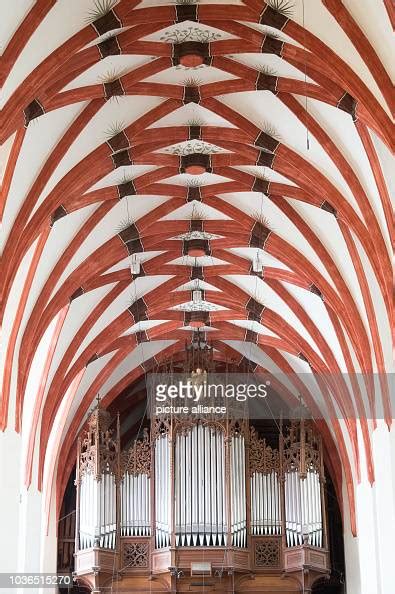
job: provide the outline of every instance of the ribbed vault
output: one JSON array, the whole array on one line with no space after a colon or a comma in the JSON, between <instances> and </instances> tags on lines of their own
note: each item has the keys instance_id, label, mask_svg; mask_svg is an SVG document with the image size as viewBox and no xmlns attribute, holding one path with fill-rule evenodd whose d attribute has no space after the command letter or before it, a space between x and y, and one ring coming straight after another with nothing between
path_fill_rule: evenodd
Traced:
<instances>
[{"instance_id":1,"label":"ribbed vault","mask_svg":"<svg viewBox=\"0 0 395 594\"><path fill-rule=\"evenodd\" d=\"M98 392L106 407L157 363L182 356L184 342L199 323L215 345L217 359L250 360L257 369L291 374L291 385L276 386L292 404L300 394L315 416L328 419L322 425L339 492L345 479L354 533L354 490L362 470L374 482L370 435L379 416L392 424L391 396L386 374L391 370L392 287L391 278L392 210L390 200L390 156L394 143L392 116L394 104L390 75L392 5L372 0L379 36L357 0L287 1L277 0L190 1L173 4L156 0L84 1L25 0L10 18L1 70L3 160L2 212L5 236L1 292L4 339L1 427L14 426L25 434L25 482L35 481L61 498L74 463L76 437ZM202 289L205 307L194 313L188 307L194 287ZM361 469L357 432L361 429L365 469ZM303 382L301 372L315 379L314 393ZM335 461L340 457L343 478Z\"/></svg>"}]
</instances>

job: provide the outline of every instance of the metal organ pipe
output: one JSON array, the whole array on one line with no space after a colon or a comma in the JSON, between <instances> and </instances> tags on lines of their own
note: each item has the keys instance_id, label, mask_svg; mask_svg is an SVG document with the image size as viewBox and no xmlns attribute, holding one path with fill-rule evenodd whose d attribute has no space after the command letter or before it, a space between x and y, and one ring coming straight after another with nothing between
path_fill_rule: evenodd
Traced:
<instances>
[{"instance_id":1,"label":"metal organ pipe","mask_svg":"<svg viewBox=\"0 0 395 594\"><path fill-rule=\"evenodd\" d=\"M103 473L97 487L97 502L99 522L98 530L100 547L105 548L115 548L116 520L115 489L116 491L115 478L113 475L107 473Z\"/></svg>"},{"instance_id":2,"label":"metal organ pipe","mask_svg":"<svg viewBox=\"0 0 395 594\"><path fill-rule=\"evenodd\" d=\"M223 431L198 423L177 433L175 440L175 500L174 504L175 518L176 543L180 546L220 546L225 544L226 528L224 520L225 516L225 486L224 438Z\"/></svg>"},{"instance_id":3,"label":"metal organ pipe","mask_svg":"<svg viewBox=\"0 0 395 594\"><path fill-rule=\"evenodd\" d=\"M103 548L115 549L116 521L116 516L115 493L116 488L114 475L107 473L102 473L97 481L92 473L86 473L81 479L80 485L79 504L79 521L80 539L79 543L80 549L84 549L96 546Z\"/></svg>"},{"instance_id":4,"label":"metal organ pipe","mask_svg":"<svg viewBox=\"0 0 395 594\"><path fill-rule=\"evenodd\" d=\"M287 546L291 547L300 545L305 542L312 546L319 547L323 547L323 525L321 503L321 496L320 475L314 470L308 470L305 478L301 477L296 470L285 473L285 499L286 521L286 538Z\"/></svg>"},{"instance_id":5,"label":"metal organ pipe","mask_svg":"<svg viewBox=\"0 0 395 594\"><path fill-rule=\"evenodd\" d=\"M167 435L160 435L155 442L155 535L155 544L156 548L161 548L169 546L170 542L170 445Z\"/></svg>"},{"instance_id":6,"label":"metal organ pipe","mask_svg":"<svg viewBox=\"0 0 395 594\"><path fill-rule=\"evenodd\" d=\"M86 428L83 433L83 438L78 440L77 475L77 487L79 491L77 497L79 507L78 511L79 549L85 549L95 547L114 549L116 542L117 526L116 479L119 474L120 433L119 416L117 422L117 427L115 436L110 428L112 421L111 415L100 406L100 399L89 417Z\"/></svg>"},{"instance_id":7,"label":"metal organ pipe","mask_svg":"<svg viewBox=\"0 0 395 594\"><path fill-rule=\"evenodd\" d=\"M296 496L296 514L295 518L297 535L297 543L302 545L302 537L303 515L303 508L301 504L301 491L299 477L295 472L293 476L294 482L294 486L293 488L295 492Z\"/></svg>"},{"instance_id":8,"label":"metal organ pipe","mask_svg":"<svg viewBox=\"0 0 395 594\"><path fill-rule=\"evenodd\" d=\"M208 438L210 446L209 451L211 452L210 463L209 483L210 487L209 494L209 509L210 531L210 537L209 543L215 546L217 543L217 537L220 531L222 532L222 528L219 530L218 519L218 506L215 495L216 491L216 477L217 475L216 470L217 462L216 439L216 435L214 431L208 433ZM218 491L218 497L220 497L219 489Z\"/></svg>"},{"instance_id":9,"label":"metal organ pipe","mask_svg":"<svg viewBox=\"0 0 395 594\"><path fill-rule=\"evenodd\" d=\"M93 546L95 531L95 524L96 524L94 516L96 515L95 504L93 497L93 475L89 473L84 475L81 480L80 487L80 548L85 549Z\"/></svg>"},{"instance_id":10,"label":"metal organ pipe","mask_svg":"<svg viewBox=\"0 0 395 594\"><path fill-rule=\"evenodd\" d=\"M180 528L184 531L185 538L185 542L186 546L190 546L191 542L191 442L189 436L185 435L184 437L185 441L185 457L184 461L185 471L185 491L186 495L185 508L185 523L184 528Z\"/></svg>"},{"instance_id":11,"label":"metal organ pipe","mask_svg":"<svg viewBox=\"0 0 395 594\"><path fill-rule=\"evenodd\" d=\"M191 497L192 511L191 532L192 534L192 544L195 545L197 544L197 517L199 501L198 498L198 469L197 467L198 455L196 439L197 436L196 425L192 428L191 437L191 441L192 459L191 461L192 479Z\"/></svg>"},{"instance_id":12,"label":"metal organ pipe","mask_svg":"<svg viewBox=\"0 0 395 594\"><path fill-rule=\"evenodd\" d=\"M285 485L285 511L286 543L288 547L306 544L317 547L324 547L324 515L322 507L324 472L322 442L312 423L301 417L301 421L292 421L284 434L280 433L280 448L283 460Z\"/></svg>"},{"instance_id":13,"label":"metal organ pipe","mask_svg":"<svg viewBox=\"0 0 395 594\"><path fill-rule=\"evenodd\" d=\"M278 473L274 470L267 474L260 472L254 472L250 479L251 501L251 533L254 535L281 535L281 511L280 488Z\"/></svg>"},{"instance_id":14,"label":"metal organ pipe","mask_svg":"<svg viewBox=\"0 0 395 594\"><path fill-rule=\"evenodd\" d=\"M134 475L126 471L121 482L121 536L149 536L151 532L150 527L150 509L149 505L150 477L145 473L141 473Z\"/></svg>"},{"instance_id":15,"label":"metal organ pipe","mask_svg":"<svg viewBox=\"0 0 395 594\"><path fill-rule=\"evenodd\" d=\"M246 501L245 478L245 444L243 435L232 436L230 449L231 455L231 479L232 483L231 496L231 519L232 523L231 530L233 546L240 547L246 547L246 541L247 529L246 522Z\"/></svg>"},{"instance_id":16,"label":"metal organ pipe","mask_svg":"<svg viewBox=\"0 0 395 594\"><path fill-rule=\"evenodd\" d=\"M216 450L216 469L218 492L218 497L216 502L217 506L217 526L218 546L225 545L227 532L226 511L226 500L225 477L225 451L224 434L221 432L217 432L215 438L217 447Z\"/></svg>"},{"instance_id":17,"label":"metal organ pipe","mask_svg":"<svg viewBox=\"0 0 395 594\"><path fill-rule=\"evenodd\" d=\"M280 434L280 450L270 448L251 426L248 434L242 426L236 429L230 424L212 424L199 421L193 424L172 424L164 422L151 441L145 430L143 440L136 440L129 450L121 455L117 447L118 442L109 437L110 432L101 430L99 440L97 428L90 428L84 441L80 443L77 469L78 507L78 548L82 550L97 546L108 549L115 549L118 529L121 537L145 537L151 535L151 522L155 530L155 548L160 549L170 546L174 521L174 541L176 546L230 546L241 548L247 547L247 496L250 501L250 531L253 536L280 536L285 529L284 538L287 548L308 544L315 547L326 546L323 519L323 472L322 451L306 428L302 441L300 428L285 437ZM119 452L118 463L106 456L104 463L98 456L93 465L83 449L104 441L99 444L109 443L108 452ZM151 481L151 465L153 461L155 470ZM151 494L155 502L151 512ZM319 464L317 453L322 454ZM246 449L248 435L248 455Z\"/></svg>"}]
</instances>

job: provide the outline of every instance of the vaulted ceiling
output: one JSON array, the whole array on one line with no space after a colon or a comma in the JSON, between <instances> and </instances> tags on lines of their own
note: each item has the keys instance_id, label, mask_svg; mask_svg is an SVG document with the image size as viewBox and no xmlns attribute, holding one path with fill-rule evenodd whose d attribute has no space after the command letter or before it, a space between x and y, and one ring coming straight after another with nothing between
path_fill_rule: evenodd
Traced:
<instances>
[{"instance_id":1,"label":"vaulted ceiling","mask_svg":"<svg viewBox=\"0 0 395 594\"><path fill-rule=\"evenodd\" d=\"M341 460L352 511L353 489L361 473L356 418L360 419L368 477L374 481L370 434L379 415L390 425L393 414L386 373L392 369L392 209L390 200L394 97L390 76L393 11L391 1L327 0L273 0L193 1L24 0L7 6L2 24L1 106L3 253L2 292L3 347L1 424L24 434L26 483L51 481L60 458L57 479L59 497L73 466L75 439L98 392L106 407L150 368L172 356L182 356L185 341L198 324L214 343L216 358L247 359L271 373L306 374L314 383L313 390L296 374L282 388L291 402L300 394L316 416L322 415ZM191 305L193 288L203 290L203 304Z\"/></svg>"}]
</instances>

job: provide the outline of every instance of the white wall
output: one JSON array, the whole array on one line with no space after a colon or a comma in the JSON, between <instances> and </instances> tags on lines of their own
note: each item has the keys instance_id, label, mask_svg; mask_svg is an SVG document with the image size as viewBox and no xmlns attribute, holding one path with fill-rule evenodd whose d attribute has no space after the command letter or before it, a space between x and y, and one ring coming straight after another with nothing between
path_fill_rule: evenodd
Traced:
<instances>
[{"instance_id":1,"label":"white wall","mask_svg":"<svg viewBox=\"0 0 395 594\"><path fill-rule=\"evenodd\" d=\"M24 485L24 475L21 462L21 436L17 434L11 428L0 434L0 495L1 508L0 573L23 573L56 572L57 551L55 511L54 495L51 502L51 515L48 536L45 532L44 511L44 496L35 488L37 472L37 459L35 459L33 471L34 480L28 490ZM28 590L29 594L56 594L56 589L46 589L41 592L38 588ZM25 589L16 589L14 594L24 594Z\"/></svg>"},{"instance_id":2,"label":"white wall","mask_svg":"<svg viewBox=\"0 0 395 594\"><path fill-rule=\"evenodd\" d=\"M342 489L345 503L345 531L344 536L347 585L347 594L389 594L393 592L394 584L393 580L395 519L395 428L389 431L383 420L378 420L377 428L371 433L375 471L375 483L371 486L367 479L362 447L361 450L361 482L356 488L356 514L358 535L355 539L351 534L349 527L349 513L346 490Z\"/></svg>"}]
</instances>

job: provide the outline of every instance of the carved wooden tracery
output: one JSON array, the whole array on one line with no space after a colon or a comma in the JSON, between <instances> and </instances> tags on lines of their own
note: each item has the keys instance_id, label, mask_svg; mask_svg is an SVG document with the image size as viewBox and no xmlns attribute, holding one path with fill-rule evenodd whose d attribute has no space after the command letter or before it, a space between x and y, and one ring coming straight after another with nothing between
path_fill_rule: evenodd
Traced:
<instances>
[{"instance_id":1,"label":"carved wooden tracery","mask_svg":"<svg viewBox=\"0 0 395 594\"><path fill-rule=\"evenodd\" d=\"M141 474L145 474L150 478L151 470L151 443L148 431L148 429L144 429L143 434L143 438L139 440L135 440L129 450L122 451L121 456L121 475L128 473L134 476Z\"/></svg>"},{"instance_id":2,"label":"carved wooden tracery","mask_svg":"<svg viewBox=\"0 0 395 594\"><path fill-rule=\"evenodd\" d=\"M280 539L276 538L267 538L255 542L254 551L254 558L255 566L259 568L277 568L280 566L281 556L280 547L281 543Z\"/></svg>"},{"instance_id":3,"label":"carved wooden tracery","mask_svg":"<svg viewBox=\"0 0 395 594\"><path fill-rule=\"evenodd\" d=\"M149 563L149 544L146 542L130 542L124 543L123 550L123 558L124 568L147 568Z\"/></svg>"},{"instance_id":4,"label":"carved wooden tracery","mask_svg":"<svg viewBox=\"0 0 395 594\"><path fill-rule=\"evenodd\" d=\"M285 472L299 472L301 478L305 478L308 471L315 471L323 478L322 442L321 438L314 429L312 422L301 419L301 421L293 421L290 425L282 438L283 442L283 467Z\"/></svg>"},{"instance_id":5,"label":"carved wooden tracery","mask_svg":"<svg viewBox=\"0 0 395 594\"><path fill-rule=\"evenodd\" d=\"M169 435L171 430L171 423L170 419L164 417L160 417L153 420L151 424L151 437L152 443L158 438L165 435Z\"/></svg>"},{"instance_id":6,"label":"carved wooden tracery","mask_svg":"<svg viewBox=\"0 0 395 594\"><path fill-rule=\"evenodd\" d=\"M267 475L273 472L280 473L280 462L279 451L266 444L266 440L260 437L254 427L250 427L249 460L249 467L250 475L256 473L260 473Z\"/></svg>"},{"instance_id":7,"label":"carved wooden tracery","mask_svg":"<svg viewBox=\"0 0 395 594\"><path fill-rule=\"evenodd\" d=\"M79 442L79 471L78 478L81 479L85 474L92 473L96 480L100 480L102 474L112 474L118 476L118 462L119 438L113 436L114 432L110 427L112 420L111 415L104 409L98 403L97 407L93 410L88 420L88 426Z\"/></svg>"}]
</instances>

